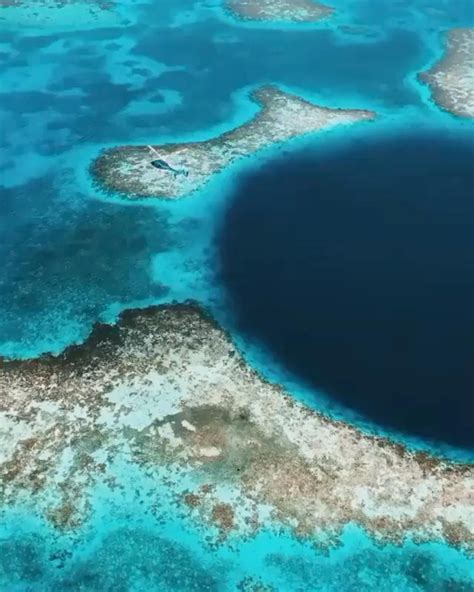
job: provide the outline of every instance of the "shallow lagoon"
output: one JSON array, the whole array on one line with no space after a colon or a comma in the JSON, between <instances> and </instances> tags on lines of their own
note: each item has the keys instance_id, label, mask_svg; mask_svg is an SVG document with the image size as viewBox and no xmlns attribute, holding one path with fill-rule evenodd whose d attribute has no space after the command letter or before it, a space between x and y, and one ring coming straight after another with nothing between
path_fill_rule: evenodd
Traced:
<instances>
[{"instance_id":1,"label":"shallow lagoon","mask_svg":"<svg viewBox=\"0 0 474 592\"><path fill-rule=\"evenodd\" d=\"M259 160L239 166L215 179L202 193L180 203L125 206L94 192L86 173L90 160L104 145L208 136L246 120L254 110L244 87L267 82L280 82L323 105L374 109L383 116L372 132L381 136L406 125L435 123L456 133L470 128L433 107L426 88L416 83L416 72L429 66L441 52L440 29L472 24L470 2L331 2L340 12L335 21L301 29L237 24L222 12L220 3L181 2L179 9L170 1L159 3L123 3L113 23L85 25L75 33L78 12L58 25L17 27L14 16L0 22L2 85L0 90L2 239L0 254L3 268L0 319L1 351L5 356L28 357L44 351L60 351L68 343L84 340L97 318L112 320L123 307L193 297L208 305L226 327L234 328L219 283L215 281L217 267L212 239L235 184L235 173L261 164ZM152 522L132 496L104 501L97 493L97 516L77 536L77 540L54 532L31 516L8 511L2 524L2 586L8 590L117 589L175 589L232 590L247 575L268 575L268 581L282 590L441 590L468 590L471 563L462 554L443 545L376 547L362 533L349 530L341 546L326 557L285 535L269 533L255 540L214 551L205 544L205 534L176 519L172 503L162 509L171 516L163 524ZM269 375L289 385L295 393L330 413L355 419L331 399L311 392L238 333L234 334L249 358ZM147 546L153 548L154 573L145 573L148 563L137 561ZM350 140L352 132L346 129L326 136L337 145ZM178 566L166 576L157 575L159 563L173 564ZM64 561L54 557L66 548ZM359 30L343 28L348 24L358 24Z\"/></svg>"}]
</instances>

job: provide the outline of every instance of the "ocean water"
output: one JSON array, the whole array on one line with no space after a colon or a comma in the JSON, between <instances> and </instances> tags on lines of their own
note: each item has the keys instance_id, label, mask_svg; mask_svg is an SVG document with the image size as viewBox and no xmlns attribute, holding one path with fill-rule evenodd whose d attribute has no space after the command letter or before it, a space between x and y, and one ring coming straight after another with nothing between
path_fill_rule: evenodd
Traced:
<instances>
[{"instance_id":1,"label":"ocean water","mask_svg":"<svg viewBox=\"0 0 474 592\"><path fill-rule=\"evenodd\" d=\"M240 331L222 279L218 237L243 175L278 175L286 166L300 167L295 151L352 150L356 144L407 134L406 129L437 130L460 158L467 158L462 138L472 132L472 123L460 121L437 108L415 76L441 56L443 32L452 27L474 24L472 4L469 0L332 0L338 16L316 26L258 25L234 21L224 10L222 0L126 0L106 11L96 11L94 18L81 1L59 9L54 2L25 1L18 7L0 7L0 263L0 354L23 359L85 340L96 320L113 321L123 308L194 298L206 305L235 338L248 360L268 376L281 381L295 395L327 413L354 421L368 430L392 432L411 445L466 459L469 435L463 430L459 439L437 432L420 433L420 422L407 427L337 399L307 384L307 376L291 372L281 360ZM462 591L473 589L473 562L459 551L442 544L380 546L349 524L338 548L326 554L285 533L265 532L252 540L214 548L206 542L206 532L176 515L175 506L163 504L163 520L153 521L131 494L113 499L98 495L92 518L78 532L68 535L57 532L22 507L4 509L0 526L0 589L5 591L90 590L235 590L246 576L284 591ZM250 89L267 82L277 83L324 106L374 109L380 116L374 124L346 128L288 144L288 156L276 148L222 173L198 194L178 202L128 203L95 189L88 175L89 164L102 148L115 144L169 141L210 137L245 121L256 112L248 97ZM448 236L451 253L467 257L467 248ZM447 205L432 213L433 226ZM462 306L455 317L461 326Z\"/></svg>"},{"instance_id":2,"label":"ocean water","mask_svg":"<svg viewBox=\"0 0 474 592\"><path fill-rule=\"evenodd\" d=\"M474 450L474 236L474 203L472 199L474 150L472 134L435 129L414 130L410 128L382 138L359 132L345 148L295 151L272 161L254 173L242 176L228 206L217 243L221 261L221 275L240 330L264 343L288 368L311 384L377 423L413 435Z\"/></svg>"}]
</instances>

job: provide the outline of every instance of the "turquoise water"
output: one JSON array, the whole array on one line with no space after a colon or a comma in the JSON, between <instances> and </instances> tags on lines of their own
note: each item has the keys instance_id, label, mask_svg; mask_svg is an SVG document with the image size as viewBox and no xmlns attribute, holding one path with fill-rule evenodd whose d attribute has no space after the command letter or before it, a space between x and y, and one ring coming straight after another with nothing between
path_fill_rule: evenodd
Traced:
<instances>
[{"instance_id":1,"label":"turquoise water","mask_svg":"<svg viewBox=\"0 0 474 592\"><path fill-rule=\"evenodd\" d=\"M125 203L94 188L87 174L89 163L103 147L118 144L207 138L247 120L257 109L248 99L251 88L271 81L325 106L373 109L380 115L378 121L293 142L294 146L328 150L357 139L358 134L396 134L405 129L435 125L453 133L473 126L439 110L431 101L428 90L415 77L442 53L442 34L448 28L474 24L470 0L359 0L330 2L338 10L336 18L316 26L257 25L233 21L217 1L173 0L140 2L127 0L103 17L90 19L81 4L71 4L63 15L34 23L32 11L43 17L49 6L26 2L29 11L0 7L0 188L1 205L0 354L12 357L31 357L47 351L59 352L70 343L84 341L97 319L113 321L123 308L194 298L207 305L226 328L234 329L215 273L213 237L236 175L272 155L276 149L218 175L201 193L176 203ZM250 541L214 549L206 545L205 534L177 514L171 502L161 523L144 514L140 506L122 499L101 501L92 520L73 537L59 534L19 507L5 512L0 527L0 586L2 590L233 590L245 576L261 577L280 590L414 590L469 590L470 560L446 545L375 546L361 531L348 527L339 547L327 555L291 538L289 534L267 532ZM322 393L314 393L275 364L270 355L233 334L248 359L268 376L284 383L292 393L335 416L349 418L374 432L377 428L337 405ZM463 451L441 449L442 454L465 458ZM411 446L426 448L426 442L412 440Z\"/></svg>"},{"instance_id":2,"label":"turquoise water","mask_svg":"<svg viewBox=\"0 0 474 592\"><path fill-rule=\"evenodd\" d=\"M266 590L336 592L378 591L383 592L469 592L472 588L472 561L460 552L440 543L416 544L409 539L402 545L380 545L373 541L360 529L348 523L337 546L331 549L317 547L304 540L297 540L285 531L264 530L254 537L243 541L230 538L227 543L216 546L210 532L198 526L179 514L165 487L157 486L154 491L159 502L159 512L153 512L142 502L150 485L149 478L138 472L128 474L128 487L123 490L96 489L93 516L80 530L71 535L62 535L24 509L16 508L3 513L0 529L0 580L3 590L18 592L53 592L66 590L99 592L186 591L220 592L248 590L241 585L246 580L267 584Z\"/></svg>"},{"instance_id":3,"label":"turquoise water","mask_svg":"<svg viewBox=\"0 0 474 592\"><path fill-rule=\"evenodd\" d=\"M18 515L13 527L8 523L1 529L8 542L0 541L0 575L5 590L18 592L70 590L91 591L196 591L212 592L242 589L245 579L267 584L269 590L348 592L375 590L382 592L469 592L472 588L472 565L460 554L439 544L417 545L409 541L402 547L390 546L378 547L356 528L348 527L341 539L341 546L328 554L319 552L307 544L295 541L288 535L266 532L234 548L224 545L215 550L204 546L202 534L177 520L163 521L158 528L150 528L145 518L134 513L134 520L114 520L112 529L107 522L93 523L80 540L59 540L43 525Z\"/></svg>"}]
</instances>

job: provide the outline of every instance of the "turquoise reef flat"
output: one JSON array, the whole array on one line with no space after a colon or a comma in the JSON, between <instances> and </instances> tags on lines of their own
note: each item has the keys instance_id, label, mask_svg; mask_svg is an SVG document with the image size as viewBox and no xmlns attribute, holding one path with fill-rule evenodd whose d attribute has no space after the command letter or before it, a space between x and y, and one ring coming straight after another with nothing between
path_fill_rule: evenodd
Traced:
<instances>
[{"instance_id":1,"label":"turquoise reef flat","mask_svg":"<svg viewBox=\"0 0 474 592\"><path fill-rule=\"evenodd\" d=\"M469 450L384 428L293 374L263 345L239 330L220 272L218 234L240 180L297 152L339 154L346 147L435 129L452 140L473 134L470 67L446 43L470 37L474 21L471 0L390 0L274 1L131 0L104 2L88 0L0 1L0 199L0 265L0 589L9 592L88 591L337 592L468 592L474 588L473 458ZM118 153L136 161L113 159L95 173L103 155ZM171 169L151 167L153 159L162 159Z\"/></svg>"}]
</instances>

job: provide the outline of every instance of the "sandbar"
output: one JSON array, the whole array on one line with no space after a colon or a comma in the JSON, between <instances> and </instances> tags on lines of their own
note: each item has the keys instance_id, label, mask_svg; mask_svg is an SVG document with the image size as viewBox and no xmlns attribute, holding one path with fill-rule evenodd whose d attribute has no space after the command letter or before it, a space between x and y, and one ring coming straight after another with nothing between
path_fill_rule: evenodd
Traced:
<instances>
[{"instance_id":1,"label":"sandbar","mask_svg":"<svg viewBox=\"0 0 474 592\"><path fill-rule=\"evenodd\" d=\"M105 487L122 488L123 465L148 474L155 488L165 485L186 517L216 531L217 540L253 536L269 524L290 529L298 537L335 541L347 522L357 524L381 541L401 542L407 534L419 541L443 540L469 551L474 551L474 466L444 461L381 437L365 434L347 423L330 419L294 399L278 385L270 383L248 366L226 332L198 305L192 302L124 312L116 326L97 325L85 344L69 347L60 357L46 355L30 361L0 361L0 502L5 507L23 502L58 528L72 531L86 521L93 505L90 488L99 483ZM141 492L144 505L159 504L159 496L151 491Z\"/></svg>"},{"instance_id":2,"label":"sandbar","mask_svg":"<svg viewBox=\"0 0 474 592\"><path fill-rule=\"evenodd\" d=\"M474 117L474 28L451 29L446 36L446 47L444 56L428 71L420 74L420 79L430 87L434 101L444 109L458 116L472 118Z\"/></svg>"},{"instance_id":3,"label":"sandbar","mask_svg":"<svg viewBox=\"0 0 474 592\"><path fill-rule=\"evenodd\" d=\"M238 127L206 141L157 145L150 147L143 145L113 147L102 152L92 163L90 171L98 187L107 191L119 194L128 199L153 198L176 199L190 194L203 187L212 176L239 159L249 156L263 149L303 135L339 125L375 119L375 113L366 110L334 109L317 106L306 100L273 86L265 86L255 91L251 98L261 106L260 111L249 121ZM151 164L155 160L161 160L170 167L159 169Z\"/></svg>"}]
</instances>

